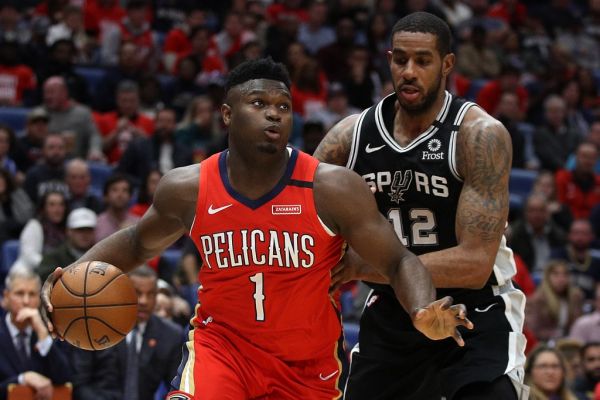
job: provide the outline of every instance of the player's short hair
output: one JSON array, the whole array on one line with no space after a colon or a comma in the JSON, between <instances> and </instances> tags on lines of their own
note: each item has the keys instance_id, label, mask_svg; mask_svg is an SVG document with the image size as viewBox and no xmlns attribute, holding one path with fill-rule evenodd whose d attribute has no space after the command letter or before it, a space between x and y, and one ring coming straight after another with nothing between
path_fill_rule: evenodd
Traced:
<instances>
[{"instance_id":1,"label":"player's short hair","mask_svg":"<svg viewBox=\"0 0 600 400\"><path fill-rule=\"evenodd\" d=\"M417 12L407 15L396 22L392 29L392 38L398 32L410 32L427 33L435 35L437 38L437 49L442 57L450 53L452 45L452 35L449 27L447 23L435 15L425 12Z\"/></svg>"},{"instance_id":2,"label":"player's short hair","mask_svg":"<svg viewBox=\"0 0 600 400\"><path fill-rule=\"evenodd\" d=\"M277 63L270 57L247 61L242 63L233 69L229 74L225 87L226 94L232 88L247 81L257 79L268 79L283 82L288 89L290 89L291 85L289 74L285 66L281 63Z\"/></svg>"}]
</instances>

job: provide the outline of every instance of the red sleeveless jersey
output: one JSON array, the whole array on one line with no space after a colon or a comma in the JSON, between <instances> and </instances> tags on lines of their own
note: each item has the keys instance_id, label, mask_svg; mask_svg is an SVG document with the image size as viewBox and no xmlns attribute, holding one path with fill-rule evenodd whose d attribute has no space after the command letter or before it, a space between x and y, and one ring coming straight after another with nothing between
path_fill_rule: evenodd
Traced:
<instances>
[{"instance_id":1,"label":"red sleeveless jersey","mask_svg":"<svg viewBox=\"0 0 600 400\"><path fill-rule=\"evenodd\" d=\"M204 260L200 274L199 305L193 325L198 329L210 329L211 325L217 324L244 338L260 348L285 361L309 360L326 355L322 353L340 338L341 329L337 308L329 295L330 271L342 255L343 239L329 231L318 218L313 197L313 182L318 160L293 148L284 176L272 190L259 199L251 200L236 192L229 183L226 164L227 151L215 155L201 163L199 191L195 218L190 234Z\"/></svg>"}]
</instances>

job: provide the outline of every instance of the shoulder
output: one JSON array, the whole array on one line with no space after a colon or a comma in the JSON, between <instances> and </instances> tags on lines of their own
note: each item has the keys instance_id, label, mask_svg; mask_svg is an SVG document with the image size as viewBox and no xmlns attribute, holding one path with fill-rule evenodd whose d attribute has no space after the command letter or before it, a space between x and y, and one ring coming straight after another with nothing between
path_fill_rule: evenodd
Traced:
<instances>
[{"instance_id":1,"label":"shoulder","mask_svg":"<svg viewBox=\"0 0 600 400\"><path fill-rule=\"evenodd\" d=\"M343 119L331 128L321 142L313 155L321 161L332 163L338 165L345 165L349 156L352 140L354 127L358 119L360 114L353 114Z\"/></svg>"},{"instance_id":2,"label":"shoulder","mask_svg":"<svg viewBox=\"0 0 600 400\"><path fill-rule=\"evenodd\" d=\"M483 132L484 133L489 132L489 134L500 135L508 134L507 130L501 122L491 116L482 107L475 105L477 106L470 107L465 116L460 126L460 136L475 136Z\"/></svg>"},{"instance_id":3,"label":"shoulder","mask_svg":"<svg viewBox=\"0 0 600 400\"><path fill-rule=\"evenodd\" d=\"M154 198L154 207L160 209L161 212L180 215L189 212L195 212L195 206L197 198L199 186L199 174L200 168L199 163L187 166L173 169L165 174L161 179L158 184Z\"/></svg>"}]
</instances>

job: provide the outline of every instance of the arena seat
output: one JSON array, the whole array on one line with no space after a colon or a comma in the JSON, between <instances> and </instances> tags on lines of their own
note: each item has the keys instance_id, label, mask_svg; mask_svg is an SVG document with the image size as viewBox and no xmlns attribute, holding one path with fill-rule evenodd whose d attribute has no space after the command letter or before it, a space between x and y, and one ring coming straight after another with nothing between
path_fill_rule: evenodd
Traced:
<instances>
[{"instance_id":1,"label":"arena seat","mask_svg":"<svg viewBox=\"0 0 600 400\"><path fill-rule=\"evenodd\" d=\"M343 323L344 335L346 344L346 348L348 352L358 343L359 335L359 323L354 323L347 322Z\"/></svg>"},{"instance_id":2,"label":"arena seat","mask_svg":"<svg viewBox=\"0 0 600 400\"><path fill-rule=\"evenodd\" d=\"M179 266L182 256L182 251L179 249L166 249L161 255L161 261L160 266L166 268L160 271L160 277L168 277L172 278L176 272Z\"/></svg>"},{"instance_id":3,"label":"arena seat","mask_svg":"<svg viewBox=\"0 0 600 400\"><path fill-rule=\"evenodd\" d=\"M531 191L538 172L524 169L513 168L510 173L509 185L509 189L511 205L522 205Z\"/></svg>"},{"instance_id":4,"label":"arena seat","mask_svg":"<svg viewBox=\"0 0 600 400\"><path fill-rule=\"evenodd\" d=\"M79 75L84 78L87 84L88 90L92 98L97 92L97 90L102 80L106 76L106 71L104 68L92 67L84 67L80 66L75 68L75 73Z\"/></svg>"},{"instance_id":5,"label":"arena seat","mask_svg":"<svg viewBox=\"0 0 600 400\"><path fill-rule=\"evenodd\" d=\"M0 268L0 288L4 288L4 280L13 263L15 262L19 254L19 250L20 244L19 240L8 240L3 243L1 251Z\"/></svg>"},{"instance_id":6,"label":"arena seat","mask_svg":"<svg viewBox=\"0 0 600 400\"><path fill-rule=\"evenodd\" d=\"M103 191L103 187L106 180L113 172L113 167L102 163L96 162L88 162L88 165L91 177L91 184L92 190L95 194L99 192L102 196Z\"/></svg>"},{"instance_id":7,"label":"arena seat","mask_svg":"<svg viewBox=\"0 0 600 400\"><path fill-rule=\"evenodd\" d=\"M0 123L7 125L12 128L15 132L15 134L24 129L26 125L27 116L31 109L23 107L0 107Z\"/></svg>"}]
</instances>

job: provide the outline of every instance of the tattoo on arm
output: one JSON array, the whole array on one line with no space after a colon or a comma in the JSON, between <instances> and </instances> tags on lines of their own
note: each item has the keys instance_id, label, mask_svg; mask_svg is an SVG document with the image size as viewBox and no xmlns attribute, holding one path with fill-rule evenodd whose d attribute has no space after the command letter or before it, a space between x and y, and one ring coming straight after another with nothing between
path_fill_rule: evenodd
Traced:
<instances>
[{"instance_id":1,"label":"tattoo on arm","mask_svg":"<svg viewBox=\"0 0 600 400\"><path fill-rule=\"evenodd\" d=\"M333 127L326 135L320 143L315 151L314 156L320 161L337 165L345 166L348 160L352 141L354 124L356 120L356 116L352 116L346 118Z\"/></svg>"},{"instance_id":2,"label":"tattoo on arm","mask_svg":"<svg viewBox=\"0 0 600 400\"><path fill-rule=\"evenodd\" d=\"M461 156L457 157L457 161L465 179L465 186L461 195L461 205L457 213L457 223L473 235L477 235L485 242L498 240L504 230L504 222L507 216L509 203L508 182L512 156L511 145L507 134L503 127L495 126L488 123L480 123L478 128L467 134L463 135L461 146Z\"/></svg>"}]
</instances>

